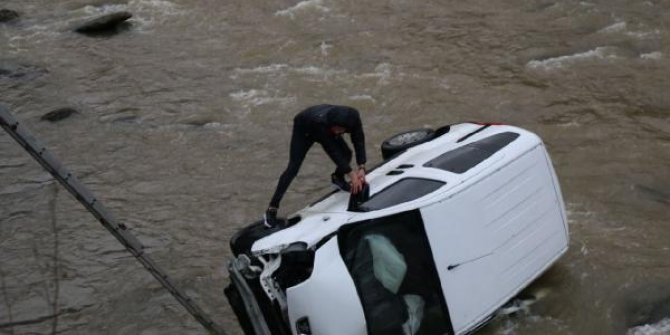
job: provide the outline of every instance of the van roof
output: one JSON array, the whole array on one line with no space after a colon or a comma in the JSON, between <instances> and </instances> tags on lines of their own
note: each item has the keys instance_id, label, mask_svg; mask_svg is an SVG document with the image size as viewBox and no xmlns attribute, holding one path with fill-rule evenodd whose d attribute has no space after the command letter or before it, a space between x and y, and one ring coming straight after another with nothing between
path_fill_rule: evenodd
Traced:
<instances>
[{"instance_id":1,"label":"van roof","mask_svg":"<svg viewBox=\"0 0 670 335\"><path fill-rule=\"evenodd\" d=\"M370 197L371 201L378 196L373 210L358 212L348 211L349 193L342 191L331 193L318 201L296 213L302 218L299 223L279 231L255 242L251 251L262 252L295 242L304 242L311 246L336 231L344 224L376 218L424 207L453 195L487 174L498 169L528 151L543 143L537 135L515 126L468 123L450 125L449 131L433 140L411 148L387 161L369 172L366 178L370 188ZM429 191L424 194L418 193L414 199L411 193L418 189ZM400 203L397 196L387 194L393 192L400 193ZM390 201L388 207L384 207L384 201Z\"/></svg>"}]
</instances>

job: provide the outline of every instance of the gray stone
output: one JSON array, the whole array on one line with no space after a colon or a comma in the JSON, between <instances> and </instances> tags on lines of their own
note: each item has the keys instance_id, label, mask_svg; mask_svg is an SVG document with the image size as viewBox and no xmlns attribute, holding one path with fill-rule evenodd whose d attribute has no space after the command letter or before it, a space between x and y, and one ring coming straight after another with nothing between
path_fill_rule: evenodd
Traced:
<instances>
[{"instance_id":1,"label":"gray stone","mask_svg":"<svg viewBox=\"0 0 670 335\"><path fill-rule=\"evenodd\" d=\"M121 24L125 22L132 17L131 13L125 11L102 15L90 20L84 22L76 26L74 30L79 33L88 34L95 34L115 32L119 26Z\"/></svg>"},{"instance_id":2,"label":"gray stone","mask_svg":"<svg viewBox=\"0 0 670 335\"><path fill-rule=\"evenodd\" d=\"M632 187L646 198L653 201L667 205L670 205L670 192L660 189L658 185L651 187L639 184L637 184Z\"/></svg>"},{"instance_id":3,"label":"gray stone","mask_svg":"<svg viewBox=\"0 0 670 335\"><path fill-rule=\"evenodd\" d=\"M7 22L17 19L19 16L18 12L12 10L6 9L0 9L0 23Z\"/></svg>"},{"instance_id":4,"label":"gray stone","mask_svg":"<svg viewBox=\"0 0 670 335\"><path fill-rule=\"evenodd\" d=\"M21 80L30 80L35 79L39 77L48 73L48 70L34 65L30 65L17 63L10 61L0 61L0 79L6 78L10 79Z\"/></svg>"},{"instance_id":5,"label":"gray stone","mask_svg":"<svg viewBox=\"0 0 670 335\"><path fill-rule=\"evenodd\" d=\"M59 121L69 117L74 114L78 112L77 111L71 108L66 107L64 108L56 109L56 110L49 112L41 117L41 121L42 120L53 122Z\"/></svg>"}]
</instances>

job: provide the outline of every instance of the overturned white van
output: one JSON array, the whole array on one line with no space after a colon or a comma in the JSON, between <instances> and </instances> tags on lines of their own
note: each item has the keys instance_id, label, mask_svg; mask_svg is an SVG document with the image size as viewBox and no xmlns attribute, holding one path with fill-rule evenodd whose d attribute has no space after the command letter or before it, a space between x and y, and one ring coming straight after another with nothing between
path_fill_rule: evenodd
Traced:
<instances>
[{"instance_id":1,"label":"overturned white van","mask_svg":"<svg viewBox=\"0 0 670 335\"><path fill-rule=\"evenodd\" d=\"M548 154L540 138L532 133L514 126L469 123L444 126L436 131L424 130L402 133L384 142L386 161L368 173L369 197L358 204L346 192L334 191L292 216L285 227L266 230L260 221L238 232L230 242L235 257L229 264L231 282L225 292L246 334L316 334L320 335L397 334L463 334L472 332L485 323L501 307L546 270L568 249L568 228L560 188Z\"/></svg>"}]
</instances>

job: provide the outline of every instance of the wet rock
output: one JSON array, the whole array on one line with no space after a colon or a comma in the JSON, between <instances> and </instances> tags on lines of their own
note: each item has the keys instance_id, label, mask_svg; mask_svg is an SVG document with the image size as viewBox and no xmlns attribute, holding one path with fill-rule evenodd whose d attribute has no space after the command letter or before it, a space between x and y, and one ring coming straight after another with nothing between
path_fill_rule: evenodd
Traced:
<instances>
[{"instance_id":1,"label":"wet rock","mask_svg":"<svg viewBox=\"0 0 670 335\"><path fill-rule=\"evenodd\" d=\"M8 9L0 9L0 23L8 22L17 19L19 16L18 12Z\"/></svg>"},{"instance_id":2,"label":"wet rock","mask_svg":"<svg viewBox=\"0 0 670 335\"><path fill-rule=\"evenodd\" d=\"M627 325L629 328L642 326L656 323L662 320L670 317L670 296L663 297L657 298L654 301L640 302L635 306L635 310L629 307L629 314L627 320Z\"/></svg>"},{"instance_id":3,"label":"wet rock","mask_svg":"<svg viewBox=\"0 0 670 335\"><path fill-rule=\"evenodd\" d=\"M659 189L655 187L651 187L639 184L633 186L633 188L643 196L648 199L653 201L667 205L670 205L670 193Z\"/></svg>"},{"instance_id":4,"label":"wet rock","mask_svg":"<svg viewBox=\"0 0 670 335\"><path fill-rule=\"evenodd\" d=\"M0 61L0 78L21 79L34 79L49 72L46 69L31 65L26 65Z\"/></svg>"},{"instance_id":5,"label":"wet rock","mask_svg":"<svg viewBox=\"0 0 670 335\"><path fill-rule=\"evenodd\" d=\"M670 317L670 285L666 282L653 282L634 286L634 287L625 291L619 299L612 311L614 323L613 322L612 333L623 334L628 330L636 327L653 324Z\"/></svg>"},{"instance_id":6,"label":"wet rock","mask_svg":"<svg viewBox=\"0 0 670 335\"><path fill-rule=\"evenodd\" d=\"M87 21L80 24L75 27L73 31L84 34L100 34L113 33L117 32L119 27L133 16L131 13L124 11L103 15Z\"/></svg>"},{"instance_id":7,"label":"wet rock","mask_svg":"<svg viewBox=\"0 0 670 335\"><path fill-rule=\"evenodd\" d=\"M213 118L206 116L195 115L193 116L189 116L179 121L180 124L183 124L192 126L201 127L211 123L214 122Z\"/></svg>"},{"instance_id":8,"label":"wet rock","mask_svg":"<svg viewBox=\"0 0 670 335\"><path fill-rule=\"evenodd\" d=\"M42 120L53 122L59 121L69 117L74 114L78 112L77 111L71 108L65 107L67 108L62 108L49 112L41 117L41 121Z\"/></svg>"}]
</instances>

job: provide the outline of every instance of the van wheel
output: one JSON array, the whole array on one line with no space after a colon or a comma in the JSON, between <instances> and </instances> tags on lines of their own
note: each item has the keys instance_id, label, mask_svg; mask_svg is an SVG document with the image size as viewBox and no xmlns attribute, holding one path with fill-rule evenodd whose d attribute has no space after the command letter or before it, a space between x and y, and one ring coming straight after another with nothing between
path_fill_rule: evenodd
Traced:
<instances>
[{"instance_id":1,"label":"van wheel","mask_svg":"<svg viewBox=\"0 0 670 335\"><path fill-rule=\"evenodd\" d=\"M382 156L384 160L388 159L393 156L406 150L409 148L431 140L435 137L435 132L429 128L422 128L408 131L394 135L384 140L381 146Z\"/></svg>"}]
</instances>

